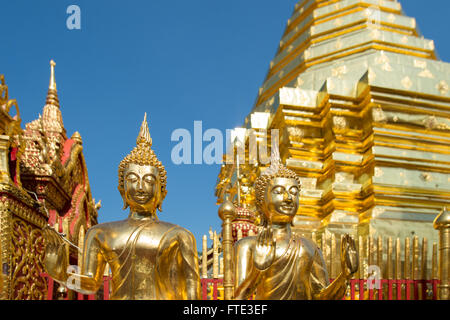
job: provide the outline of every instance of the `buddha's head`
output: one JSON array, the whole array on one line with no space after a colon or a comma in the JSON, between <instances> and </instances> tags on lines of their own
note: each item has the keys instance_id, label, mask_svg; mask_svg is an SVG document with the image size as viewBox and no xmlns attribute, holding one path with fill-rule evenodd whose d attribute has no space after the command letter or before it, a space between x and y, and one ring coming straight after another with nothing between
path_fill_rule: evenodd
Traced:
<instances>
[{"instance_id":1,"label":"buddha's head","mask_svg":"<svg viewBox=\"0 0 450 320\"><path fill-rule=\"evenodd\" d=\"M276 224L291 223L298 210L299 204L300 182L299 178L296 173L284 166L279 158L272 161L271 166L262 174L258 178L255 183L256 195L256 202L258 209L263 215L267 223L272 224Z\"/></svg>"},{"instance_id":2,"label":"buddha's head","mask_svg":"<svg viewBox=\"0 0 450 320\"><path fill-rule=\"evenodd\" d=\"M137 141L137 146L120 162L119 169L119 183L118 188L124 203L124 210L128 207L134 212L149 213L156 216L156 209L161 210L162 203L167 193L166 186L166 171L163 165L158 159L151 148L152 144L145 113L145 115Z\"/></svg>"}]
</instances>

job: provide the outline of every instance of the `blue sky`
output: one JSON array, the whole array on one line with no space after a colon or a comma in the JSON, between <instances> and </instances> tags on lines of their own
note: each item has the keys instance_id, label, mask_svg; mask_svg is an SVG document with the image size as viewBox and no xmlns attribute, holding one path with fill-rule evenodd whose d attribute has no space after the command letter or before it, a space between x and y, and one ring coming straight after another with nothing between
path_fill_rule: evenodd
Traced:
<instances>
[{"instance_id":1,"label":"blue sky","mask_svg":"<svg viewBox=\"0 0 450 320\"><path fill-rule=\"evenodd\" d=\"M134 146L143 116L147 111L154 150L168 171L168 193L159 219L178 224L192 231L200 245L202 235L211 228L220 231L221 222L218 216L214 191L219 165L174 165L171 160L171 150L177 143L171 141L171 133L178 128L185 128L192 132L196 120L203 121L203 129L216 128L223 131L239 126L252 107L259 87L262 83L296 1L292 0L230 0L226 1L206 0L181 1L153 0L108 1L100 0L78 1L48 0L30 1L19 0L15 1L2 1L0 25L1 42L0 73L5 75L11 97L18 100L23 127L42 112L48 87L50 58L56 61L56 78L64 123L69 137L78 130L83 138L84 150L93 196L103 204L99 214L99 222L124 219L128 213L122 210L122 203L117 187L117 168L120 161ZM450 44L448 40L450 2L442 0L421 1L417 0L405 0L401 2L406 15L416 18L419 29L426 38L434 40L439 57L444 61L450 61ZM81 8L81 30L68 30L66 26L67 6L75 4Z\"/></svg>"}]
</instances>

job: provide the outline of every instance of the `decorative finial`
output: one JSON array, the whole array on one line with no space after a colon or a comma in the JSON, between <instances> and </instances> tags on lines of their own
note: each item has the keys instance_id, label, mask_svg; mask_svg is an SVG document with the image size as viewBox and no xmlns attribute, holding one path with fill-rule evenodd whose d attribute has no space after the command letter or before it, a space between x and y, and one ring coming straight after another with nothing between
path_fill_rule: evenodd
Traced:
<instances>
[{"instance_id":1,"label":"decorative finial","mask_svg":"<svg viewBox=\"0 0 450 320\"><path fill-rule=\"evenodd\" d=\"M450 227L450 213L447 207L444 207L439 214L435 219L433 223L434 228L437 229L446 228Z\"/></svg>"},{"instance_id":2,"label":"decorative finial","mask_svg":"<svg viewBox=\"0 0 450 320\"><path fill-rule=\"evenodd\" d=\"M147 121L147 114L145 113L143 122L142 123L139 134L137 138L137 145L141 144L142 143L148 144L150 147L152 144L152 140L149 131L149 129Z\"/></svg>"},{"instance_id":3,"label":"decorative finial","mask_svg":"<svg viewBox=\"0 0 450 320\"><path fill-rule=\"evenodd\" d=\"M51 70L49 86L46 102L47 105L53 105L59 108L59 101L58 97L57 92L55 77L55 68L56 64L53 59L50 62L50 66Z\"/></svg>"},{"instance_id":4,"label":"decorative finial","mask_svg":"<svg viewBox=\"0 0 450 320\"><path fill-rule=\"evenodd\" d=\"M270 175L274 174L279 171L281 167L284 167L280 155L278 144L274 143L276 144L272 145L271 152L270 166L261 174L266 175Z\"/></svg>"},{"instance_id":5,"label":"decorative finial","mask_svg":"<svg viewBox=\"0 0 450 320\"><path fill-rule=\"evenodd\" d=\"M55 77L55 68L56 64L53 59L50 61L51 73L49 87L49 89L55 90L55 91L57 90L56 86Z\"/></svg>"},{"instance_id":6,"label":"decorative finial","mask_svg":"<svg viewBox=\"0 0 450 320\"><path fill-rule=\"evenodd\" d=\"M82 145L82 139L80 134L77 130L76 132L74 132L71 138L73 140L79 144Z\"/></svg>"}]
</instances>

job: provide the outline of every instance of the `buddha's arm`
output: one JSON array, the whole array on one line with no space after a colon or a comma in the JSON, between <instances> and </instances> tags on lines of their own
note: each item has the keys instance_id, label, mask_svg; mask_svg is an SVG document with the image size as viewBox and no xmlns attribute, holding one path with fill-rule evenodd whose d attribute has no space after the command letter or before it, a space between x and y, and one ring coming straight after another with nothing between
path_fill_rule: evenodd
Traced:
<instances>
[{"instance_id":1,"label":"buddha's arm","mask_svg":"<svg viewBox=\"0 0 450 320\"><path fill-rule=\"evenodd\" d=\"M51 228L45 228L43 232L46 242L45 252L44 259L44 265L47 272L55 281L65 284L68 278L67 269L69 265L67 243L64 242L59 234Z\"/></svg>"},{"instance_id":2,"label":"buddha's arm","mask_svg":"<svg viewBox=\"0 0 450 320\"><path fill-rule=\"evenodd\" d=\"M346 292L348 282L346 278L342 273L329 285L328 274L326 268L325 262L322 256L318 250L316 250L312 267L311 272L311 276L313 292L313 299L318 300L339 300L343 298Z\"/></svg>"},{"instance_id":3,"label":"buddha's arm","mask_svg":"<svg viewBox=\"0 0 450 320\"><path fill-rule=\"evenodd\" d=\"M85 242L83 250L81 273L79 277L80 289L76 291L91 293L97 292L103 281L103 276L106 264L106 261L101 250L101 231L96 227L89 229L85 237Z\"/></svg>"},{"instance_id":4,"label":"buddha's arm","mask_svg":"<svg viewBox=\"0 0 450 320\"><path fill-rule=\"evenodd\" d=\"M344 298L347 288L348 284L348 280L344 277L342 273L335 279L335 280L318 294L316 295L315 299L320 300L340 300Z\"/></svg>"},{"instance_id":5,"label":"buddha's arm","mask_svg":"<svg viewBox=\"0 0 450 320\"><path fill-rule=\"evenodd\" d=\"M95 227L88 230L85 239L85 245L83 249L82 264L82 268L81 273L69 273L69 261L67 253L67 245L55 231L49 229L45 230L45 235L47 244L44 262L46 270L51 277L58 282L74 290L84 293L89 293L96 292L102 283L103 272L105 267L105 261L100 251L100 244L98 240L98 231Z\"/></svg>"},{"instance_id":6,"label":"buddha's arm","mask_svg":"<svg viewBox=\"0 0 450 320\"><path fill-rule=\"evenodd\" d=\"M235 280L236 282L234 295L234 299L239 300L244 300L249 298L255 291L257 286L260 279L261 271L253 266L252 243L244 238L236 243L235 250Z\"/></svg>"},{"instance_id":7,"label":"buddha's arm","mask_svg":"<svg viewBox=\"0 0 450 320\"><path fill-rule=\"evenodd\" d=\"M183 267L186 283L186 299L191 300L199 300L201 296L200 293L200 280L198 264L198 257L196 251L196 242L194 237L189 231L179 232L178 239L180 250L183 260Z\"/></svg>"}]
</instances>

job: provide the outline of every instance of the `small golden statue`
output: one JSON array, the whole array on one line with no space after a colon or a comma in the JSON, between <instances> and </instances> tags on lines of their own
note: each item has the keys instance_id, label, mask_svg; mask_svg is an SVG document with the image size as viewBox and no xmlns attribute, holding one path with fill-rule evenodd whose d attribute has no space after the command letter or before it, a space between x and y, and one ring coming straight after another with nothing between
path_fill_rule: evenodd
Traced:
<instances>
[{"instance_id":1,"label":"small golden statue","mask_svg":"<svg viewBox=\"0 0 450 320\"><path fill-rule=\"evenodd\" d=\"M312 241L294 234L291 230L291 224L299 206L300 181L297 175L282 164L279 156L274 156L270 167L258 177L255 184L256 192L256 204L264 219L264 226L257 236L247 237L242 239L236 243L235 250L236 267L234 299L248 299L252 294L256 293L255 299L268 300L305 300L318 299L323 300L342 299L346 292L348 281L358 268L358 257L354 242L348 235L344 236L341 245L341 273L330 285L326 267L321 251Z\"/></svg>"},{"instance_id":2,"label":"small golden statue","mask_svg":"<svg viewBox=\"0 0 450 320\"><path fill-rule=\"evenodd\" d=\"M75 277L78 281L79 286L76 290L83 293L95 293L101 285L106 264L110 266L112 277L112 288L111 299L148 299L163 300L200 299L200 282L196 242L192 234L187 230L176 225L160 221L155 210L160 209L166 193L166 170L151 149L152 143L145 114L137 141L137 146L119 164L119 189L124 202L124 209L130 206L130 214L126 220L96 225L88 230L85 237L80 274L67 273L68 261L64 240L57 232L50 228L46 229L46 247L45 266L50 276L59 282L66 283L69 277Z\"/></svg>"}]
</instances>

